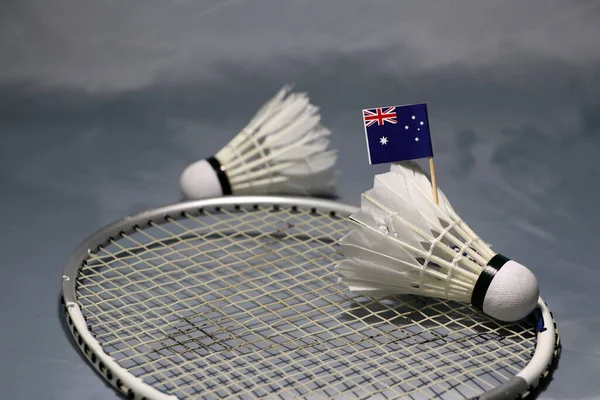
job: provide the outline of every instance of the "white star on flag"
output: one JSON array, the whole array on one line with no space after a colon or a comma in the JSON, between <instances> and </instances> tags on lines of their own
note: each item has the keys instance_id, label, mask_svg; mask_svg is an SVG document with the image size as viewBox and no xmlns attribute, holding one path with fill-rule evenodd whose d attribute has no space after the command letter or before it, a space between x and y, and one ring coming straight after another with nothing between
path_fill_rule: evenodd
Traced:
<instances>
[{"instance_id":1,"label":"white star on flag","mask_svg":"<svg viewBox=\"0 0 600 400\"><path fill-rule=\"evenodd\" d=\"M381 137L380 142L382 145L386 145L388 142L388 141L387 137L383 136L385 137Z\"/></svg>"}]
</instances>

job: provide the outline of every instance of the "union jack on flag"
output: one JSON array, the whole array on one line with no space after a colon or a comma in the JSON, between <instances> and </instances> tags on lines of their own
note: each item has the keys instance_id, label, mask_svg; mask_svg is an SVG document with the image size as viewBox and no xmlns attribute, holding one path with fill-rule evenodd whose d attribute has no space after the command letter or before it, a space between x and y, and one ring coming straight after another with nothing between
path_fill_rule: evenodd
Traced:
<instances>
[{"instance_id":1,"label":"union jack on flag","mask_svg":"<svg viewBox=\"0 0 600 400\"><path fill-rule=\"evenodd\" d=\"M380 126L385 124L387 122L393 124L397 123L396 117L395 106L393 106L385 109L383 108L367 109L363 110L363 117L366 128L376 123Z\"/></svg>"}]
</instances>

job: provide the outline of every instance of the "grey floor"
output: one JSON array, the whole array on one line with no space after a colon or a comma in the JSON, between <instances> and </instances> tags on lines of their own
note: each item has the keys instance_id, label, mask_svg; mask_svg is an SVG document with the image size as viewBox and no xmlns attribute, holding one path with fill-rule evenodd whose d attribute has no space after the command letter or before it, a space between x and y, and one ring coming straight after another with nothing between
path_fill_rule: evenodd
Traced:
<instances>
[{"instance_id":1,"label":"grey floor","mask_svg":"<svg viewBox=\"0 0 600 400\"><path fill-rule=\"evenodd\" d=\"M370 106L428 102L439 185L465 220L496 249L528 265L539 278L543 296L556 316L564 350L552 382L539 399L600 399L600 315L599 308L600 256L600 46L600 4L596 1L397 1L225 1L147 0L121 3L95 0L86 2L26 0L0 3L0 245L2 276L0 280L0 386L2 399L108 399L116 397L81 359L62 330L58 304L61 273L69 254L84 237L113 220L138 211L178 200L177 177L186 164L217 151L283 83L293 82L321 107L324 123L334 131L334 146L340 148L340 200L354 205L386 166L368 166L360 110Z\"/></svg>"}]
</instances>

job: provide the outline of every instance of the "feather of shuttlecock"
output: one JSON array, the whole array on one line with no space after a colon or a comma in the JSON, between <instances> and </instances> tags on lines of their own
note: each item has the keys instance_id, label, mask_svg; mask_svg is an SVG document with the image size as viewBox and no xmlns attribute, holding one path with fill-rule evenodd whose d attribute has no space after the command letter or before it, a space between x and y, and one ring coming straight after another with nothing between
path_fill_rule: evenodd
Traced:
<instances>
[{"instance_id":1,"label":"feather of shuttlecock","mask_svg":"<svg viewBox=\"0 0 600 400\"><path fill-rule=\"evenodd\" d=\"M470 303L492 317L505 321L519 320L533 311L539 296L538 284L534 275L524 266L492 251L457 214L442 191L438 189L439 205L434 202L429 178L415 161L393 163L390 172L375 176L373 188L362 194L360 210L349 216L353 229L339 241L345 258L336 268L351 291L361 295L377 297L402 294L409 294L441 298Z\"/></svg>"},{"instance_id":2,"label":"feather of shuttlecock","mask_svg":"<svg viewBox=\"0 0 600 400\"><path fill-rule=\"evenodd\" d=\"M180 188L184 199L195 199L234 194L276 194L309 195L329 197L335 196L337 172L332 169L337 160L338 150L329 150L331 131L322 125L319 108L312 104L306 93L294 93L291 86L287 84L272 99L262 106L248 124L227 144L213 156L190 164L183 172L180 178Z\"/></svg>"}]
</instances>

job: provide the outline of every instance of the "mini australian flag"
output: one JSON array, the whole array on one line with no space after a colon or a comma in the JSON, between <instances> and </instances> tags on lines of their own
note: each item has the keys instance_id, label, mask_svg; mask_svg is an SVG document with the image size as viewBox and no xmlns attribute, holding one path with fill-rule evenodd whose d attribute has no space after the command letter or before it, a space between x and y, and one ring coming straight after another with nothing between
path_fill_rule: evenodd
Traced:
<instances>
[{"instance_id":1,"label":"mini australian flag","mask_svg":"<svg viewBox=\"0 0 600 400\"><path fill-rule=\"evenodd\" d=\"M428 120L427 104L414 104L410 105L385 107L362 110L370 164L377 164L432 157L433 153Z\"/></svg>"}]
</instances>

